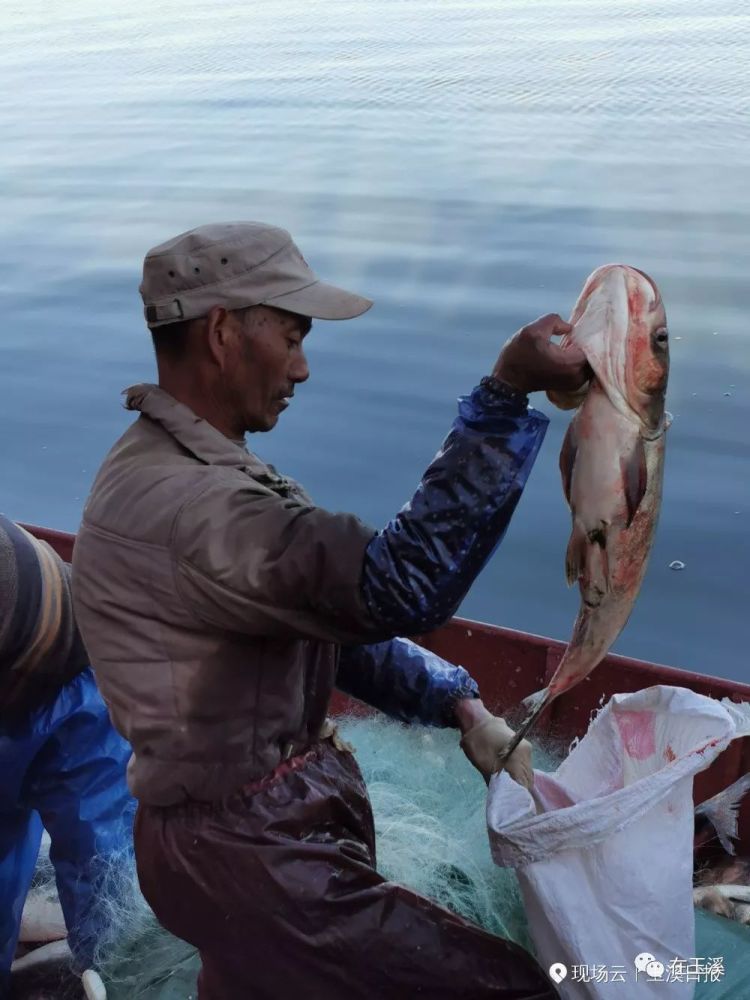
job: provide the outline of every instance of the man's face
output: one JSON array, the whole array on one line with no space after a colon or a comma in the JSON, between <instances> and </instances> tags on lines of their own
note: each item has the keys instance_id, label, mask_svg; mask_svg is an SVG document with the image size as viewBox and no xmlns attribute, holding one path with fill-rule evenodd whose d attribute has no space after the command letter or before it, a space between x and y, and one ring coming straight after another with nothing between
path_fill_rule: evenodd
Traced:
<instances>
[{"instance_id":1,"label":"man's face","mask_svg":"<svg viewBox=\"0 0 750 1000\"><path fill-rule=\"evenodd\" d=\"M237 417L246 432L269 431L275 426L281 413L288 406L296 385L309 378L309 370L303 347L303 340L311 326L311 321L306 317L268 306L256 306L245 313L232 315L232 322L236 325L237 347L231 364L225 374L227 390Z\"/></svg>"}]
</instances>

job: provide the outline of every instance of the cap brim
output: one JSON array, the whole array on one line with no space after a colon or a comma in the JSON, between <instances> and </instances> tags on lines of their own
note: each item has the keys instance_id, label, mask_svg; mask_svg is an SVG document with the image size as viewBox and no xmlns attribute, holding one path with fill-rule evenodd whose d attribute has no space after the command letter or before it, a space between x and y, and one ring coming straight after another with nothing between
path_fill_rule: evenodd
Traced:
<instances>
[{"instance_id":1,"label":"cap brim","mask_svg":"<svg viewBox=\"0 0 750 1000\"><path fill-rule=\"evenodd\" d=\"M326 283L318 281L298 290L273 297L265 299L264 304L316 319L329 320L342 320L354 318L366 312L373 304L371 300Z\"/></svg>"}]
</instances>

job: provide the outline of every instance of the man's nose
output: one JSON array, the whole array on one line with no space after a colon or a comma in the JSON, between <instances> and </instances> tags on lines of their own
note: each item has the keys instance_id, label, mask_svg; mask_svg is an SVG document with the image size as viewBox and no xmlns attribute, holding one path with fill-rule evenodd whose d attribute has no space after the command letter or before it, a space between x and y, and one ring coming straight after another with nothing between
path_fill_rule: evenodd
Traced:
<instances>
[{"instance_id":1,"label":"man's nose","mask_svg":"<svg viewBox=\"0 0 750 1000\"><path fill-rule=\"evenodd\" d=\"M309 366L304 352L300 351L294 362L290 371L290 377L294 383L301 383L307 380L310 374Z\"/></svg>"}]
</instances>

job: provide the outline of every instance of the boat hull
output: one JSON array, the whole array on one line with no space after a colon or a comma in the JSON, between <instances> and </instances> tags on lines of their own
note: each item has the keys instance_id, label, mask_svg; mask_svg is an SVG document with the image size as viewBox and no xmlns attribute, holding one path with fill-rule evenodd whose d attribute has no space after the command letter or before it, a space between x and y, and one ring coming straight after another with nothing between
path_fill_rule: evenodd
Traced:
<instances>
[{"instance_id":1,"label":"boat hull","mask_svg":"<svg viewBox=\"0 0 750 1000\"><path fill-rule=\"evenodd\" d=\"M566 647L564 642L502 627L455 617L441 628L429 634L412 638L449 661L466 666L479 684L484 702L494 712L506 715L511 723L521 721L520 703L528 695L546 686L554 673ZM586 733L593 713L614 694L631 692L659 684L685 687L707 696L750 702L750 685L622 656L609 654L592 673L574 688L558 697L540 719L535 736L563 746ZM695 782L695 802L699 804L750 771L750 737L734 742ZM32 525L23 525L34 534L49 542L63 559L71 561L75 537L71 534ZM740 809L738 854L750 856L750 795ZM367 713L367 708L337 693L332 702L333 713ZM703 852L707 861L713 852L722 853L720 848L710 844Z\"/></svg>"}]
</instances>

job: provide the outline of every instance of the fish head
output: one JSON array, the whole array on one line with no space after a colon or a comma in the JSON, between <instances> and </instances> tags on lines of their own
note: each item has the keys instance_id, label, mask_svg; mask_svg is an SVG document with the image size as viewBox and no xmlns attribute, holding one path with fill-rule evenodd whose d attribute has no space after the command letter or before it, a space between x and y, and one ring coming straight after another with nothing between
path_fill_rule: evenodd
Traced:
<instances>
[{"instance_id":1,"label":"fish head","mask_svg":"<svg viewBox=\"0 0 750 1000\"><path fill-rule=\"evenodd\" d=\"M586 281L570 317L573 331L561 340L561 348L573 343L584 352L598 382L619 411L640 423L644 436L652 437L662 431L664 420L664 403L669 367L668 337L665 310L658 288L650 277L636 268L621 264L607 264L596 269ZM568 400L551 396L552 401L564 408L581 403L588 385Z\"/></svg>"}]
</instances>

